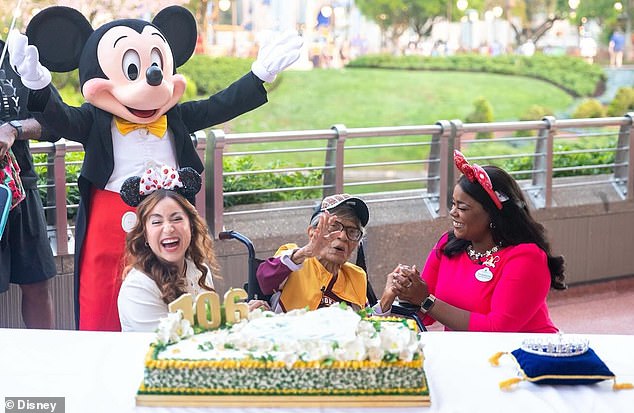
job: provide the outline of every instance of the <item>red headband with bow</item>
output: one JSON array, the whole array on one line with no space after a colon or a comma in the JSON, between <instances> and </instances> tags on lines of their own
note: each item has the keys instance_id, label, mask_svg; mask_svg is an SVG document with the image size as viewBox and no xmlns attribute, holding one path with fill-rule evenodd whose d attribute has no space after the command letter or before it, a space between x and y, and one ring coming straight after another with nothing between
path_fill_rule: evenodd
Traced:
<instances>
[{"instance_id":1,"label":"red headband with bow","mask_svg":"<svg viewBox=\"0 0 634 413\"><path fill-rule=\"evenodd\" d=\"M502 210L502 203L494 190L490 178L485 170L475 163L471 165L460 151L454 149L454 161L456 166L465 176L470 182L476 181L480 184L490 197L498 209Z\"/></svg>"}]
</instances>

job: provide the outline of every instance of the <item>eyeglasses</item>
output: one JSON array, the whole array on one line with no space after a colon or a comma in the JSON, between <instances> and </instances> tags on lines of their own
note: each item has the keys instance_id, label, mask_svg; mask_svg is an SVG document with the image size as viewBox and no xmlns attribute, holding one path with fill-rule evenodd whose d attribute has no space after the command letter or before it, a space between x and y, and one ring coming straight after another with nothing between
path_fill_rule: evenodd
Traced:
<instances>
[{"instance_id":1,"label":"eyeglasses","mask_svg":"<svg viewBox=\"0 0 634 413\"><path fill-rule=\"evenodd\" d=\"M334 223L328 226L328 231L331 232L345 231L347 238L352 241L359 241L363 235L363 231L357 227L351 226L344 226L340 221L335 221Z\"/></svg>"}]
</instances>

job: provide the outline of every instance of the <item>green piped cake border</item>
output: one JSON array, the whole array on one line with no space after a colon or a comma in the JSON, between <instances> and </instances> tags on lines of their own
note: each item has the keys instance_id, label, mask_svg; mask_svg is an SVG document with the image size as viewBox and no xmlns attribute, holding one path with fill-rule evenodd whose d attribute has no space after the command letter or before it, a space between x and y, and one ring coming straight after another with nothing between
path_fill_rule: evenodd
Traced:
<instances>
[{"instance_id":1,"label":"green piped cake border","mask_svg":"<svg viewBox=\"0 0 634 413\"><path fill-rule=\"evenodd\" d=\"M142 383L136 398L136 404L140 406L179 406L188 407L205 406L228 407L390 407L416 407L429 406L431 402L426 376L423 370L420 374L420 387L403 389L396 391L365 390L364 392L342 392L332 389L327 394L322 390L320 395L306 391L289 394L269 394L275 390L265 391L257 389L252 389L248 392L243 391L230 394L228 390L216 391L208 389L166 389L146 388Z\"/></svg>"}]
</instances>

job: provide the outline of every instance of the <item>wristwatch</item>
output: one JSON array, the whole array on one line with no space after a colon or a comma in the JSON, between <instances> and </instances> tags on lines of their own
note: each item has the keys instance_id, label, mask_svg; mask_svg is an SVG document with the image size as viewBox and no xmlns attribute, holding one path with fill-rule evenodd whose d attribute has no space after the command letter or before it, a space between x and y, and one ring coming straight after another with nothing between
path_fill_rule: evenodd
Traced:
<instances>
[{"instance_id":1,"label":"wristwatch","mask_svg":"<svg viewBox=\"0 0 634 413\"><path fill-rule=\"evenodd\" d=\"M19 140L21 137L23 130L22 124L20 121L16 120L12 120L7 123L14 128L17 132L16 140Z\"/></svg>"},{"instance_id":2,"label":"wristwatch","mask_svg":"<svg viewBox=\"0 0 634 413\"><path fill-rule=\"evenodd\" d=\"M436 300L435 296L431 294L429 294L423 301L421 304L420 308L422 313L426 313L430 311L434 305Z\"/></svg>"}]
</instances>

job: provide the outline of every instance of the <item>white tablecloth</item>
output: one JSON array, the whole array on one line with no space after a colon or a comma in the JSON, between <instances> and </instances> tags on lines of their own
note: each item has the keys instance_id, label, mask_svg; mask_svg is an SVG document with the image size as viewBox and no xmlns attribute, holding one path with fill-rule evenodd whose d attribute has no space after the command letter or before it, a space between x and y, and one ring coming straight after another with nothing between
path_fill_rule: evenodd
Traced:
<instances>
[{"instance_id":1,"label":"white tablecloth","mask_svg":"<svg viewBox=\"0 0 634 413\"><path fill-rule=\"evenodd\" d=\"M4 397L65 397L66 413L106 412L111 413L141 412L145 413L188 412L278 412L282 410L258 408L156 408L135 406L135 394L143 375L143 359L154 334L136 333L103 333L91 332L0 329L0 401L4 403ZM634 412L634 390L613 391L611 381L585 386L539 386L523 381L510 392L500 391L498 385L500 381L516 376L516 370L510 358L501 358L499 367L491 367L488 362L489 357L498 351L511 351L518 347L524 338L538 336L522 334L427 332L423 336L425 347L425 368L431 392L431 406L426 408L379 409L361 408L300 408L283 410L304 413L326 412L367 413L388 411L393 412L518 412L560 413L565 412ZM586 335L593 349L616 375L619 382L634 382L634 336L614 335Z\"/></svg>"}]
</instances>

